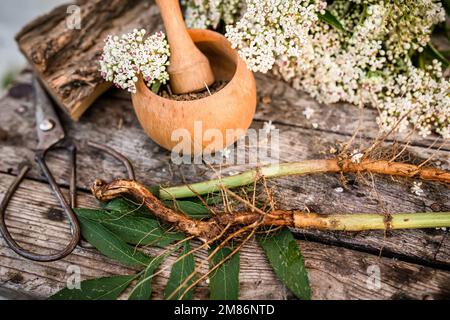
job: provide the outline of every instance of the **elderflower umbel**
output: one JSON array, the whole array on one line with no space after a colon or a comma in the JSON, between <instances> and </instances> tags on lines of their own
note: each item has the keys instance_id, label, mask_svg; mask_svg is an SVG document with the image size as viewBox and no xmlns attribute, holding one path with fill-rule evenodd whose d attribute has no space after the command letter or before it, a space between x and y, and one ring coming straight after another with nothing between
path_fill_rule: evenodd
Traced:
<instances>
[{"instance_id":1,"label":"elderflower umbel","mask_svg":"<svg viewBox=\"0 0 450 320\"><path fill-rule=\"evenodd\" d=\"M421 136L425 137L433 132L440 134L445 138L450 138L450 82L444 78L441 64L436 61L425 70L419 69L412 64L410 57L414 51L418 51L428 43L434 25L445 19L445 13L439 1L419 0L413 3L398 3L394 1L368 0L353 0L353 6L349 8L349 1L337 0L328 8L341 22L346 30L353 30L348 33L336 30L320 20L311 28L310 35L314 52L314 57L309 64L301 69L294 65L287 70L275 69L284 79L290 80L294 87L306 91L321 102L332 103L343 101L358 105L369 105L381 110L377 121L381 128L387 131L395 127L400 131L405 131L409 124L413 124Z\"/></svg>"},{"instance_id":2,"label":"elderflower umbel","mask_svg":"<svg viewBox=\"0 0 450 320\"><path fill-rule=\"evenodd\" d=\"M185 8L185 17L186 25L190 28L206 29L207 27L217 28L222 20L227 25L233 24L239 16L243 6L243 1L239 0L183 0L181 1Z\"/></svg>"},{"instance_id":3,"label":"elderflower umbel","mask_svg":"<svg viewBox=\"0 0 450 320\"><path fill-rule=\"evenodd\" d=\"M120 36L109 36L105 41L105 46L103 50L103 54L100 58L100 70L103 78L108 81L114 83L117 87L128 91L132 93L136 92L136 83L141 76L145 82L149 87L158 82L164 84L170 79L167 70L170 55L169 46L163 33L159 32L145 39L146 30L139 30L135 29L133 32Z\"/></svg>"},{"instance_id":4,"label":"elderflower umbel","mask_svg":"<svg viewBox=\"0 0 450 320\"><path fill-rule=\"evenodd\" d=\"M188 21L196 21L196 27L217 27L219 17L227 24L234 24L227 27L227 37L253 71L272 72L290 83L296 88L307 92L319 101L324 103L347 102L358 105L369 105L381 111L377 121L382 128L388 130L396 126L400 131L412 124L423 137L435 132L450 139L450 81L444 77L441 63L437 61L423 69L413 65L410 58L416 53L420 53L428 43L435 25L445 20L445 11L440 0L399 1L389 0L334 0L327 9L340 21L346 31L337 30L326 23L317 19L317 14L325 9L326 1L260 0L246 0L241 20L234 22L239 16L239 7L234 0L186 0L188 8L186 12Z\"/></svg>"},{"instance_id":5,"label":"elderflower umbel","mask_svg":"<svg viewBox=\"0 0 450 320\"><path fill-rule=\"evenodd\" d=\"M234 48L238 50L241 56L251 70L255 71L266 72L272 69L275 64L282 68L288 66L293 60L298 65L306 64L313 59L313 49L309 34L310 29L318 19L317 14L324 11L327 2L316 0L246 0L246 11L241 19L233 26L228 26L226 35Z\"/></svg>"}]
</instances>

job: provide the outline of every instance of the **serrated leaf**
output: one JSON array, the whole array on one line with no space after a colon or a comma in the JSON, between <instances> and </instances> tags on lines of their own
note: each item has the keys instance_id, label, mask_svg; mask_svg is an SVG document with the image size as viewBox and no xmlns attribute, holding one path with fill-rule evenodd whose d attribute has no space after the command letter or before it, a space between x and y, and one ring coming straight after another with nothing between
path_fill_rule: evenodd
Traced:
<instances>
[{"instance_id":1,"label":"serrated leaf","mask_svg":"<svg viewBox=\"0 0 450 320\"><path fill-rule=\"evenodd\" d=\"M128 286L136 276L134 275L126 275L124 276L116 276L82 281L80 285L81 289L70 289L66 288L60 291L49 298L51 300L116 300L119 296Z\"/></svg>"},{"instance_id":2,"label":"serrated leaf","mask_svg":"<svg viewBox=\"0 0 450 320\"><path fill-rule=\"evenodd\" d=\"M124 241L133 245L149 245L158 246L163 248L172 243L181 240L185 237L182 233L170 232L161 225L158 220L136 216L124 215L118 211L109 212L104 210L82 209L76 209L77 215L100 223Z\"/></svg>"},{"instance_id":3,"label":"serrated leaf","mask_svg":"<svg viewBox=\"0 0 450 320\"><path fill-rule=\"evenodd\" d=\"M179 258L185 255L187 255L175 263L172 268L168 282L165 289L164 294L165 299L176 300L182 299L185 300L191 300L193 296L193 288L188 291L181 299L181 297L186 289L194 282L194 276L182 286L181 286L184 282L195 270L195 262L194 257L192 253L188 254L191 250L190 242L185 242L183 246L183 250Z\"/></svg>"},{"instance_id":4,"label":"serrated leaf","mask_svg":"<svg viewBox=\"0 0 450 320\"><path fill-rule=\"evenodd\" d=\"M83 237L92 245L103 254L108 257L130 266L145 266L150 262L152 258L137 250L129 245L101 224L92 220L79 216L79 220Z\"/></svg>"},{"instance_id":5,"label":"serrated leaf","mask_svg":"<svg viewBox=\"0 0 450 320\"><path fill-rule=\"evenodd\" d=\"M211 211L202 204L197 203L189 201L175 201L171 200L173 201L164 201L164 205L173 209L180 211L189 216L195 219L200 219L207 218L211 216Z\"/></svg>"},{"instance_id":6,"label":"serrated leaf","mask_svg":"<svg viewBox=\"0 0 450 320\"><path fill-rule=\"evenodd\" d=\"M328 10L327 11L326 9L325 14L318 14L318 16L321 21L326 23L338 30L341 31L346 32L346 31L340 21Z\"/></svg>"},{"instance_id":7,"label":"serrated leaf","mask_svg":"<svg viewBox=\"0 0 450 320\"><path fill-rule=\"evenodd\" d=\"M290 230L284 228L284 230L274 235L269 236L265 235L257 237L257 240L264 250L269 261L276 275L293 293L298 298L304 300L311 300L311 291L307 271L304 264L304 259Z\"/></svg>"},{"instance_id":8,"label":"serrated leaf","mask_svg":"<svg viewBox=\"0 0 450 320\"><path fill-rule=\"evenodd\" d=\"M239 300L239 282L240 260L239 252L238 252L217 269L211 273L209 277L210 281L209 285L210 289L210 300ZM232 253L233 249L224 247L219 250L210 260L210 269L211 269L225 259ZM216 247L211 247L210 254L215 248Z\"/></svg>"}]
</instances>

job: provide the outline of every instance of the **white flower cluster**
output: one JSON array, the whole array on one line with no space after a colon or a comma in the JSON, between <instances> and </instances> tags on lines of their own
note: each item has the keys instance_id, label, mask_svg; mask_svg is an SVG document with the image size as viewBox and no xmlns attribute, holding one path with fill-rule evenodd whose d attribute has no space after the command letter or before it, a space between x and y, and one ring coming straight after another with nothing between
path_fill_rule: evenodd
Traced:
<instances>
[{"instance_id":1,"label":"white flower cluster","mask_svg":"<svg viewBox=\"0 0 450 320\"><path fill-rule=\"evenodd\" d=\"M275 69L276 73L292 83L295 88L305 90L318 100L325 103L348 102L358 105L370 105L381 111L377 121L381 128L387 131L394 127L401 131L407 130L409 124L413 124L420 135L425 136L435 132L446 138L450 138L450 82L443 77L441 64L435 61L424 70L417 68L412 64L410 56L415 52L420 52L429 41L433 25L445 18L445 13L440 3L427 0L421 0L409 5L411 10L407 12L408 5L390 1L353 1L358 4L352 9L357 13L348 15L349 1L337 0L329 7L331 11L351 33L343 33L320 21L310 31L314 53L314 58L307 66L300 69L295 65L289 66L289 70ZM410 24L405 23L410 20Z\"/></svg>"},{"instance_id":2,"label":"white flower cluster","mask_svg":"<svg viewBox=\"0 0 450 320\"><path fill-rule=\"evenodd\" d=\"M103 54L100 58L100 70L103 78L108 81L114 83L117 87L128 91L132 93L136 92L136 83L141 76L149 87L158 82L164 84L170 79L167 70L169 63L170 52L168 43L163 33L159 32L145 39L146 30L139 30L135 29L133 32L120 36L109 36L105 41L105 46L103 50Z\"/></svg>"},{"instance_id":3,"label":"white flower cluster","mask_svg":"<svg viewBox=\"0 0 450 320\"><path fill-rule=\"evenodd\" d=\"M246 0L246 7L241 20L227 28L227 36L253 71L266 72L270 70L299 89L304 90L323 103L348 102L358 105L369 105L380 110L378 122L382 128L388 130L395 126L404 131L412 123L423 137L435 132L450 139L450 81L443 76L441 62L434 61L423 69L411 63L411 57L420 53L429 42L434 25L445 20L445 12L439 0L334 0L328 9L342 25L345 31L338 30L326 23L317 19L317 14L325 9L326 2L316 1L270 0ZM217 1L212 0L192 1L201 3L200 8ZM233 16L240 16L233 11Z\"/></svg>"},{"instance_id":4,"label":"white flower cluster","mask_svg":"<svg viewBox=\"0 0 450 320\"><path fill-rule=\"evenodd\" d=\"M412 66L410 62L407 66L407 72L399 74L391 74L388 78L383 79L381 90L374 90L373 98L371 102L374 106L378 106L381 112L377 122L387 131L395 126L399 127L400 131L405 131L409 123L415 126L421 136L425 137L435 132L441 135L446 139L450 139L450 82L446 79L442 77L442 69L441 64L437 60L433 60L433 64L427 67L427 71Z\"/></svg>"},{"instance_id":5,"label":"white flower cluster","mask_svg":"<svg viewBox=\"0 0 450 320\"><path fill-rule=\"evenodd\" d=\"M186 23L189 28L206 29L210 27L216 29L222 21L227 25L233 24L240 15L243 7L243 1L239 0L181 0L185 8L185 19Z\"/></svg>"},{"instance_id":6,"label":"white flower cluster","mask_svg":"<svg viewBox=\"0 0 450 320\"><path fill-rule=\"evenodd\" d=\"M234 48L238 49L242 58L253 71L267 72L273 68L275 64L281 68L290 65L293 60L296 65L302 66L310 62L315 57L309 31L318 19L317 13L324 12L326 2L318 0L246 0L246 11L240 20L233 26L228 26L226 35Z\"/></svg>"}]
</instances>

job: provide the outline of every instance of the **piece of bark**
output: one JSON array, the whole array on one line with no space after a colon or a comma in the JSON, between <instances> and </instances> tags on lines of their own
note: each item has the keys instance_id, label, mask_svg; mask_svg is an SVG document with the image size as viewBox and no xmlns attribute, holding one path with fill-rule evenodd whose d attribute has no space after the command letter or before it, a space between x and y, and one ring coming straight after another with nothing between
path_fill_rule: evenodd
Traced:
<instances>
[{"instance_id":1,"label":"piece of bark","mask_svg":"<svg viewBox=\"0 0 450 320\"><path fill-rule=\"evenodd\" d=\"M152 33L162 28L161 22L157 8L152 1L144 0L114 0L110 1L94 0L79 0L74 3L80 7L81 21L81 26L79 30L69 28L67 22L71 15L68 11L69 5L59 6L49 13L33 21L23 28L16 37L20 49L27 59L42 82L58 104L72 119L77 121L90 105L111 86L100 77L98 59L101 54L105 38L110 34L118 35L129 32L135 28L143 28Z\"/></svg>"}]
</instances>

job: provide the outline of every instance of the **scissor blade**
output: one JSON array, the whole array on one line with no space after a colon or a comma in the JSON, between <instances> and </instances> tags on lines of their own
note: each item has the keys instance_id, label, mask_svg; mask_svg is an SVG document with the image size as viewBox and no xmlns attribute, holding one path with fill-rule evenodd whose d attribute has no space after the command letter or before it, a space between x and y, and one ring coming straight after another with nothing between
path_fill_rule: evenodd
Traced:
<instances>
[{"instance_id":1,"label":"scissor blade","mask_svg":"<svg viewBox=\"0 0 450 320\"><path fill-rule=\"evenodd\" d=\"M36 77L34 77L33 84L35 95L36 119L36 123L38 138L37 150L43 151L47 150L63 139L65 138L65 133L51 101Z\"/></svg>"}]
</instances>

